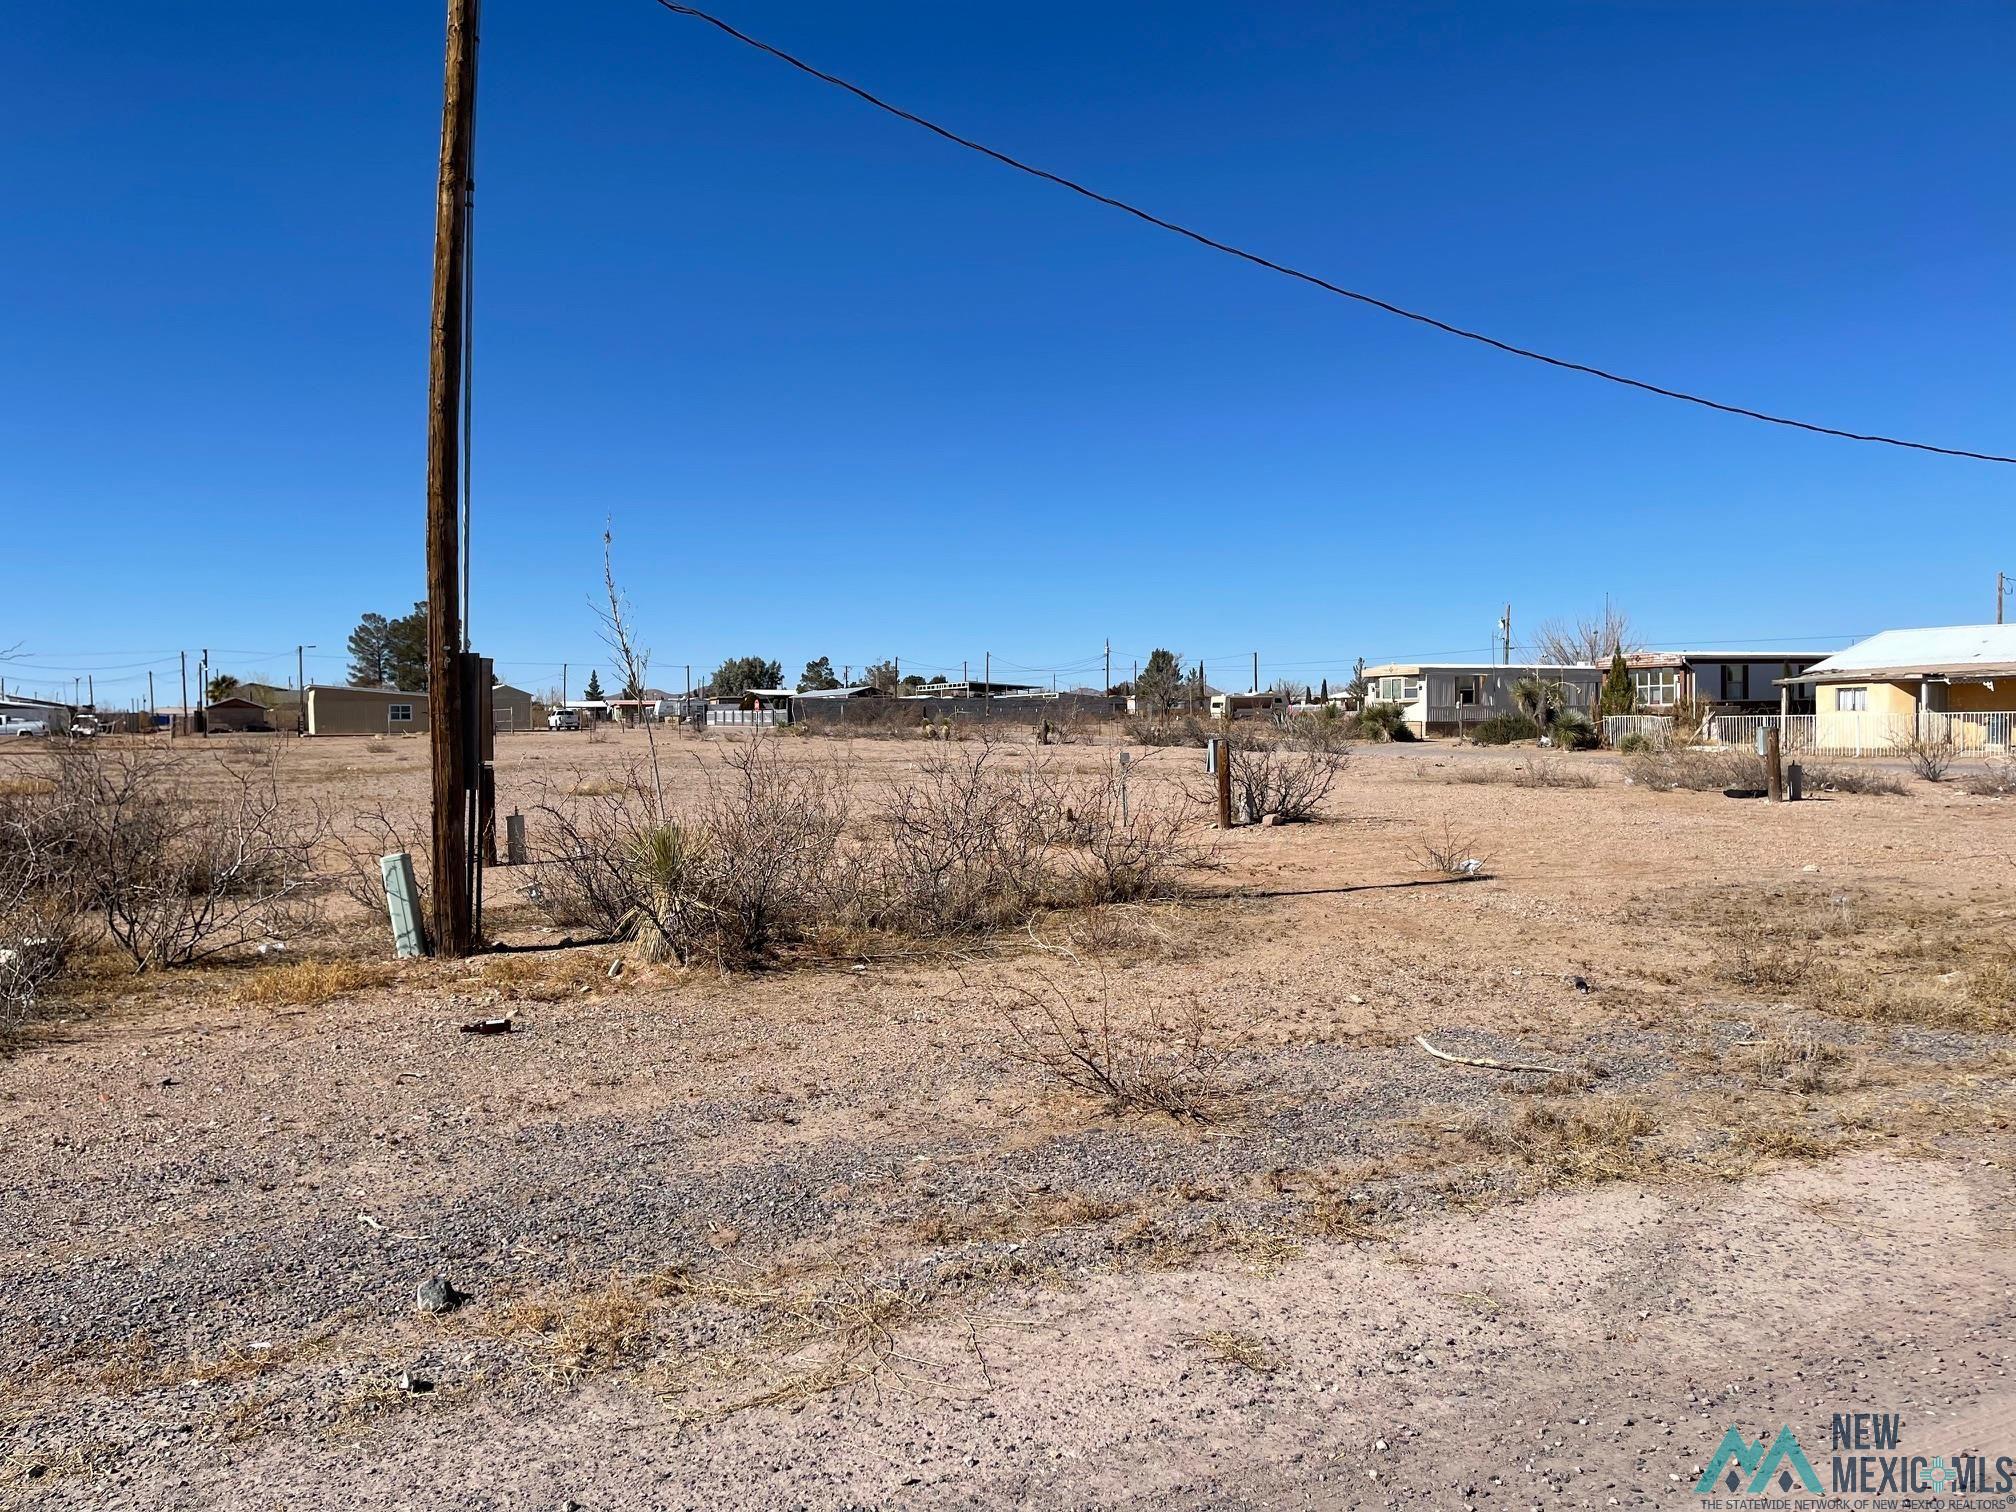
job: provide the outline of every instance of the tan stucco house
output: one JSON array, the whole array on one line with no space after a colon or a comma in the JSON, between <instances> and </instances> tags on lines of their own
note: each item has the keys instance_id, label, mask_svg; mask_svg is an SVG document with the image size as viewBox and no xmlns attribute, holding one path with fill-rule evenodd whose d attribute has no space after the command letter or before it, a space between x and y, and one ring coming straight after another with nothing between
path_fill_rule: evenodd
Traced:
<instances>
[{"instance_id":1,"label":"tan stucco house","mask_svg":"<svg viewBox=\"0 0 2016 1512\"><path fill-rule=\"evenodd\" d=\"M1786 682L1814 688L1816 746L1880 750L1915 732L1951 740L1964 749L2007 748L2016 711L2016 625L1972 625L1884 631L1820 661Z\"/></svg>"}]
</instances>

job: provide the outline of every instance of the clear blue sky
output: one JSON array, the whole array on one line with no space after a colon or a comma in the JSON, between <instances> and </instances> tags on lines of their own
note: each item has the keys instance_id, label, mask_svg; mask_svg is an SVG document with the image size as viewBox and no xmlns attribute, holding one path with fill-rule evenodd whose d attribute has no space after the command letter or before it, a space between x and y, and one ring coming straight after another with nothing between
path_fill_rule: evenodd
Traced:
<instances>
[{"instance_id":1,"label":"clear blue sky","mask_svg":"<svg viewBox=\"0 0 2016 1512\"><path fill-rule=\"evenodd\" d=\"M734 653L940 669L993 650L998 670L1089 666L1110 634L1119 665L1166 643L1236 684L1251 648L1271 676L1337 677L1354 657L1480 653L1504 599L1520 627L1617 600L1651 642L1839 638L1892 625L1986 620L2008 540L2016 470L1802 436L1701 412L1487 353L1224 259L947 146L642 0L486 0L479 153L475 638L513 681L537 688L604 657L589 612L605 515L663 683ZM1280 259L1513 340L1768 410L1992 451L2016 451L2014 10L2002 4L1030 4L1014 7L719 0L728 19L953 127ZM0 170L0 266L9 294L0 382L0 501L10 562L0 638L29 648L7 681L54 686L95 665L105 703L141 690L144 663L207 644L238 675L291 676L295 642L318 643L310 678L340 679L344 636L364 609L396 613L421 594L425 346L443 23L438 3L142 5L17 7L0 61L8 124Z\"/></svg>"}]
</instances>

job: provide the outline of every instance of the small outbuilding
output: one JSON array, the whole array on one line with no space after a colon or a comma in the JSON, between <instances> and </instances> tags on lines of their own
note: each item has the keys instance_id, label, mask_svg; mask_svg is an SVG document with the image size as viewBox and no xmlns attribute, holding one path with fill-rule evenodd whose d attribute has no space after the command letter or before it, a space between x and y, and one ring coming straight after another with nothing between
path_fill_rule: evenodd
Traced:
<instances>
[{"instance_id":1,"label":"small outbuilding","mask_svg":"<svg viewBox=\"0 0 2016 1512\"><path fill-rule=\"evenodd\" d=\"M429 729L427 695L395 689L312 684L306 691L307 717L306 730L309 735L360 735L423 734ZM529 706L525 715L529 726Z\"/></svg>"},{"instance_id":2,"label":"small outbuilding","mask_svg":"<svg viewBox=\"0 0 2016 1512\"><path fill-rule=\"evenodd\" d=\"M206 729L212 732L265 732L273 729L266 706L250 698L231 696L208 703L202 710Z\"/></svg>"}]
</instances>

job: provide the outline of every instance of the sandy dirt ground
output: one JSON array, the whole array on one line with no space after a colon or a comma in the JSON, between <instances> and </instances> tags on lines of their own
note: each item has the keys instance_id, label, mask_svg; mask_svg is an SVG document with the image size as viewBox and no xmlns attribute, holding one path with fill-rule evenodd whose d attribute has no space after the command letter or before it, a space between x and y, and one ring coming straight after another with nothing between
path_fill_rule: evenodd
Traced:
<instances>
[{"instance_id":1,"label":"sandy dirt ground","mask_svg":"<svg viewBox=\"0 0 2016 1512\"><path fill-rule=\"evenodd\" d=\"M1907 779L1902 797L1824 793L1795 806L1645 790L1617 759L1427 746L1355 754L1317 824L1232 831L1174 900L1059 917L965 950L825 947L753 976L625 964L610 946L563 948L508 867L490 876L491 934L525 951L382 967L381 929L364 918L299 952L371 963L373 974L305 1002L261 992L270 960L132 978L96 967L0 1063L1 1504L83 1508L950 1507L1699 1507L1693 1484L1729 1426L1755 1439L1789 1424L1822 1462L1832 1413L1901 1412L1907 1449L2016 1455L2007 1312L2016 1274L2009 1137L2016 1111L2015 813L2005 801ZM1225 1034L1228 1101L1208 1123L1116 1113L1004 1053L1003 994L1016 986L1103 1001L1128 1025ZM418 805L425 771L417 742L332 742L287 748L284 780L337 815ZM590 786L643 754L638 740L551 735L500 743L504 808ZM913 781L921 744L796 740L792 759L844 761L865 793ZM1137 802L1163 802L1196 751L1136 751ZM691 793L722 747L678 736L662 752L675 793ZM1479 880L1450 880L1424 862L1424 845L1452 834L1487 863ZM1414 1036L1454 1053L1556 1067L1517 1075L1435 1060ZM416 1311L415 1286L438 1273L466 1297L443 1316ZM1072 744L1042 759L1086 771L1114 752ZM508 1011L518 1033L465 1036L461 1024Z\"/></svg>"}]
</instances>

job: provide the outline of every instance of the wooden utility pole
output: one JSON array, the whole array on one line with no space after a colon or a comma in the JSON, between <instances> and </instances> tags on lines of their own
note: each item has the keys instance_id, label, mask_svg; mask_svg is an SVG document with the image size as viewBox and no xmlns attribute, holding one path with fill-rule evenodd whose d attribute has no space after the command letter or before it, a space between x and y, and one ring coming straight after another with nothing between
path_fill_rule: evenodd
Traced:
<instances>
[{"instance_id":1,"label":"wooden utility pole","mask_svg":"<svg viewBox=\"0 0 2016 1512\"><path fill-rule=\"evenodd\" d=\"M297 644L297 734L306 735L306 690L304 665L305 661L303 645Z\"/></svg>"},{"instance_id":2,"label":"wooden utility pole","mask_svg":"<svg viewBox=\"0 0 2016 1512\"><path fill-rule=\"evenodd\" d=\"M2004 621L2004 601L2006 576L2005 572L1997 571L1996 598L1996 623L2000 626Z\"/></svg>"},{"instance_id":3,"label":"wooden utility pole","mask_svg":"<svg viewBox=\"0 0 2016 1512\"><path fill-rule=\"evenodd\" d=\"M156 718L155 711L156 705L155 700L154 677L153 672L150 668L147 675L148 679L148 733L152 732Z\"/></svg>"},{"instance_id":4,"label":"wooden utility pole","mask_svg":"<svg viewBox=\"0 0 2016 1512\"><path fill-rule=\"evenodd\" d=\"M187 733L189 714L187 664L186 650L179 653L181 674L181 698L182 704L180 724L180 733ZM171 734L176 732L175 726L171 724Z\"/></svg>"},{"instance_id":5,"label":"wooden utility pole","mask_svg":"<svg viewBox=\"0 0 2016 1512\"><path fill-rule=\"evenodd\" d=\"M1232 797L1231 742L1229 736L1211 737L1217 816L1217 824L1220 829L1232 828Z\"/></svg>"},{"instance_id":6,"label":"wooden utility pole","mask_svg":"<svg viewBox=\"0 0 2016 1512\"><path fill-rule=\"evenodd\" d=\"M1765 728L1764 737L1764 760L1766 775L1768 802L1777 803L1784 801L1781 732L1776 725Z\"/></svg>"},{"instance_id":7,"label":"wooden utility pole","mask_svg":"<svg viewBox=\"0 0 2016 1512\"><path fill-rule=\"evenodd\" d=\"M473 894L469 872L471 754L465 700L459 571L460 543L457 515L460 401L464 378L466 245L475 92L478 0L448 0L430 340L427 442L426 570L429 602L427 658L432 792L432 905L434 949L443 956L462 957L474 950Z\"/></svg>"}]
</instances>

